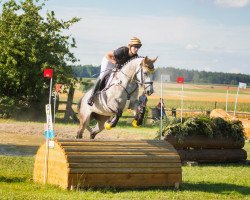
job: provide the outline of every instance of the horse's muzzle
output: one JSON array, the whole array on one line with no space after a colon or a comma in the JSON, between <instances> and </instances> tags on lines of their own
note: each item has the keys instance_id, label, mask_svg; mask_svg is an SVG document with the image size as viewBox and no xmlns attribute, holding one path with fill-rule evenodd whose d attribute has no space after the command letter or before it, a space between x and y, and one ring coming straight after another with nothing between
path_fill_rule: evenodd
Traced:
<instances>
[{"instance_id":1,"label":"horse's muzzle","mask_svg":"<svg viewBox=\"0 0 250 200\"><path fill-rule=\"evenodd\" d=\"M147 91L146 89L146 94L149 96L154 93L154 90L152 89L148 89Z\"/></svg>"}]
</instances>

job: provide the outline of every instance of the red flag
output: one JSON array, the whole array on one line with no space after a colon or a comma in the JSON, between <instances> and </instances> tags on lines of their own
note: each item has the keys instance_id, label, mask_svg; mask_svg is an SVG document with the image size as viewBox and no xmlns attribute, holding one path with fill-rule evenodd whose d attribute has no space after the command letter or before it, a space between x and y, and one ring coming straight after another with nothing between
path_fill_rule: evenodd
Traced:
<instances>
[{"instance_id":1,"label":"red flag","mask_svg":"<svg viewBox=\"0 0 250 200\"><path fill-rule=\"evenodd\" d=\"M44 69L44 77L47 78L52 78L53 74L53 69Z\"/></svg>"},{"instance_id":2,"label":"red flag","mask_svg":"<svg viewBox=\"0 0 250 200\"><path fill-rule=\"evenodd\" d=\"M56 92L58 93L60 91L62 84L56 84L55 88L56 86Z\"/></svg>"},{"instance_id":3,"label":"red flag","mask_svg":"<svg viewBox=\"0 0 250 200\"><path fill-rule=\"evenodd\" d=\"M184 83L184 77L178 76L180 77L177 77L176 81L178 82L176 83Z\"/></svg>"},{"instance_id":4,"label":"red flag","mask_svg":"<svg viewBox=\"0 0 250 200\"><path fill-rule=\"evenodd\" d=\"M229 86L227 86L227 90L229 90Z\"/></svg>"}]
</instances>

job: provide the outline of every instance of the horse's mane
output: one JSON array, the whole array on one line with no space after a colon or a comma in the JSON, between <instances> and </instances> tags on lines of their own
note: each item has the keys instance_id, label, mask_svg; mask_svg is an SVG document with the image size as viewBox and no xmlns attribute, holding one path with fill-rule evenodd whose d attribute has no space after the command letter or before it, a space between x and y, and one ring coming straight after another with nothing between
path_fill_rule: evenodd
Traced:
<instances>
[{"instance_id":1,"label":"horse's mane","mask_svg":"<svg viewBox=\"0 0 250 200\"><path fill-rule=\"evenodd\" d=\"M142 56L136 56L134 57L133 57L123 64L120 66L122 67L126 65L130 62L134 60L135 59L142 58L146 58Z\"/></svg>"},{"instance_id":2,"label":"horse's mane","mask_svg":"<svg viewBox=\"0 0 250 200\"><path fill-rule=\"evenodd\" d=\"M122 65L121 64L121 68L125 66L131 62L132 61L139 58L146 58L143 56L137 56L133 57L126 62ZM152 68L151 66L147 66L147 69L150 71L148 72L152 72L150 73L154 72L154 68L152 64Z\"/></svg>"}]
</instances>

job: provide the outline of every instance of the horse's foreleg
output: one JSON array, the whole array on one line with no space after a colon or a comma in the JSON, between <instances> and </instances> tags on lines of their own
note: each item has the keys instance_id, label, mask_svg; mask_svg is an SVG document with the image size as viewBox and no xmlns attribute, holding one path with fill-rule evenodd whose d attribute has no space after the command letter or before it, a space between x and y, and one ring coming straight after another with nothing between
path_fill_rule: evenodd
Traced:
<instances>
[{"instance_id":1,"label":"horse's foreleg","mask_svg":"<svg viewBox=\"0 0 250 200\"><path fill-rule=\"evenodd\" d=\"M119 108L115 116L115 117L112 118L111 121L110 121L107 123L111 126L109 127L115 127L117 124L119 120L119 119L122 115L122 110L120 109Z\"/></svg>"},{"instance_id":2,"label":"horse's foreleg","mask_svg":"<svg viewBox=\"0 0 250 200\"><path fill-rule=\"evenodd\" d=\"M90 119L88 118L90 117L80 117L80 125L78 130L77 133L76 139L81 139L83 137L83 133L87 124L88 124Z\"/></svg>"}]
</instances>

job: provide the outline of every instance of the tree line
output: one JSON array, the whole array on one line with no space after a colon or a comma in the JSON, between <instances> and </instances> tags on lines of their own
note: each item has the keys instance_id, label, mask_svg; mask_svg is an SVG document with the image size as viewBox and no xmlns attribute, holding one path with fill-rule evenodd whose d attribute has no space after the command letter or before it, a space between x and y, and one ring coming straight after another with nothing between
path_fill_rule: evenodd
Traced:
<instances>
[{"instance_id":1,"label":"tree line","mask_svg":"<svg viewBox=\"0 0 250 200\"><path fill-rule=\"evenodd\" d=\"M194 83L199 84L203 83L208 84L221 84L236 85L240 82L247 83L248 86L250 83L250 75L242 74L230 73L216 72L212 72L193 70L182 69L171 67L159 67L158 69L157 67L153 76L154 81L160 81L161 79L161 75L168 75L170 76L170 80L171 82L175 82L178 76L183 76L185 80L185 82L190 83ZM97 78L100 72L100 66L86 65L79 65L77 66L72 66L72 68L76 77L81 78Z\"/></svg>"}]
</instances>

